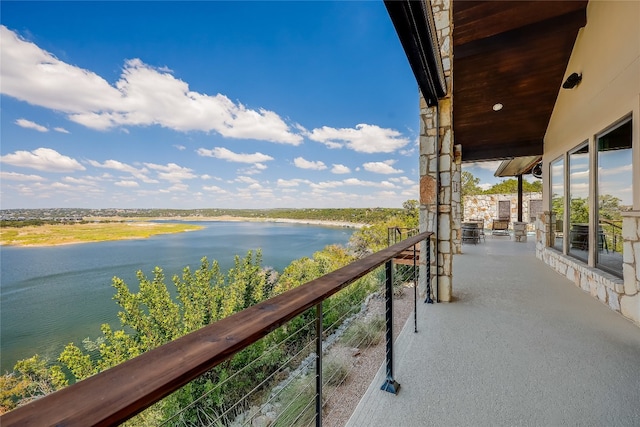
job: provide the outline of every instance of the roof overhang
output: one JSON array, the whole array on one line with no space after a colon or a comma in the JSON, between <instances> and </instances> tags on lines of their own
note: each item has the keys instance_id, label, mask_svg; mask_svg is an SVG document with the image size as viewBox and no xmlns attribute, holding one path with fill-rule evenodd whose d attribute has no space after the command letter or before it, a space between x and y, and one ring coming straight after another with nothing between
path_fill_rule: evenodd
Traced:
<instances>
[{"instance_id":1,"label":"roof overhang","mask_svg":"<svg viewBox=\"0 0 640 427\"><path fill-rule=\"evenodd\" d=\"M462 161L509 159L516 157L542 155L544 135L559 92L565 76L578 70L566 70L579 29L585 25L587 0L559 1L480 1L452 0L453 46L453 133L456 144L462 144ZM438 52L432 36L433 28L426 22L431 3L423 1L384 1L423 94L431 102L440 97L436 84L439 59L430 57ZM502 103L502 109L495 111L493 106Z\"/></svg>"},{"instance_id":2,"label":"roof overhang","mask_svg":"<svg viewBox=\"0 0 640 427\"><path fill-rule=\"evenodd\" d=\"M435 105L438 99L446 95L447 90L432 9L429 5L422 1L406 1L384 0L385 5L398 34L405 53L408 58L413 72L423 96L429 106Z\"/></svg>"},{"instance_id":3,"label":"roof overhang","mask_svg":"<svg viewBox=\"0 0 640 427\"><path fill-rule=\"evenodd\" d=\"M508 177L517 176L530 173L534 166L541 160L541 156L535 155L537 156L531 156L519 157L502 161L494 174L497 177Z\"/></svg>"}]
</instances>

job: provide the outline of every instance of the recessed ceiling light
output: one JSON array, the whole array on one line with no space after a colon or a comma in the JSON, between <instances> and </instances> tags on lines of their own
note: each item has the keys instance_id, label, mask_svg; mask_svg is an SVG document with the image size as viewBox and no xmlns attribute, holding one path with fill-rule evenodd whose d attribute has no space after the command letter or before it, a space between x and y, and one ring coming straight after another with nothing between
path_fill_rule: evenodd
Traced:
<instances>
[{"instance_id":1,"label":"recessed ceiling light","mask_svg":"<svg viewBox=\"0 0 640 427\"><path fill-rule=\"evenodd\" d=\"M499 103L497 103L492 106L494 107L492 107L494 111L499 111L503 108L503 104Z\"/></svg>"}]
</instances>

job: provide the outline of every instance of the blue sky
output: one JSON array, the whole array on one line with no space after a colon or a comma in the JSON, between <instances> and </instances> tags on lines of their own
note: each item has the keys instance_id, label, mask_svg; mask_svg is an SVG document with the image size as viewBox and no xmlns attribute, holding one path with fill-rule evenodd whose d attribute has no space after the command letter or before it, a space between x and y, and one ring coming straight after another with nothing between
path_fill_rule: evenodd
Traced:
<instances>
[{"instance_id":1,"label":"blue sky","mask_svg":"<svg viewBox=\"0 0 640 427\"><path fill-rule=\"evenodd\" d=\"M173 208L372 207L400 207L403 201L418 198L418 88L382 1L344 2L1 2L1 205L2 209L62 207ZM487 186L495 167L468 167Z\"/></svg>"}]
</instances>

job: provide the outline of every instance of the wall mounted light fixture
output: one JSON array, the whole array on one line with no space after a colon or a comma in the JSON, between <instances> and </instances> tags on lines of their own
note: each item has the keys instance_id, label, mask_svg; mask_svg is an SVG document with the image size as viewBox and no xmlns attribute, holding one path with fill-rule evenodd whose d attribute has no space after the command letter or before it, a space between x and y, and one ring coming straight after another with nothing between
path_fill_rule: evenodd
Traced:
<instances>
[{"instance_id":1,"label":"wall mounted light fixture","mask_svg":"<svg viewBox=\"0 0 640 427\"><path fill-rule=\"evenodd\" d=\"M574 72L569 76L567 78L562 85L563 89L571 89L575 87L581 82L582 78L582 74L579 74Z\"/></svg>"}]
</instances>

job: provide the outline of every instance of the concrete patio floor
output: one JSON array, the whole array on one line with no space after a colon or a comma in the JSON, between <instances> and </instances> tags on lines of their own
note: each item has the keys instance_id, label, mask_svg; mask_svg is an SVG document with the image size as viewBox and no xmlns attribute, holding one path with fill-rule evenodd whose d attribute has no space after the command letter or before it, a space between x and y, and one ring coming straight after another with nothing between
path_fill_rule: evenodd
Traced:
<instances>
[{"instance_id":1,"label":"concrete patio floor","mask_svg":"<svg viewBox=\"0 0 640 427\"><path fill-rule=\"evenodd\" d=\"M382 367L349 421L347 426L561 426L640 426L640 328L606 307L536 259L534 242L519 243L504 237L487 237L485 243L463 245L463 254L454 257L454 302L429 305L418 302L418 333L413 333L413 317L409 319L395 344L394 378L402 385L397 396L380 390L385 375Z\"/></svg>"}]
</instances>

